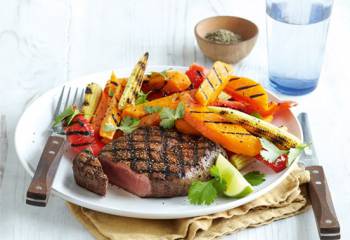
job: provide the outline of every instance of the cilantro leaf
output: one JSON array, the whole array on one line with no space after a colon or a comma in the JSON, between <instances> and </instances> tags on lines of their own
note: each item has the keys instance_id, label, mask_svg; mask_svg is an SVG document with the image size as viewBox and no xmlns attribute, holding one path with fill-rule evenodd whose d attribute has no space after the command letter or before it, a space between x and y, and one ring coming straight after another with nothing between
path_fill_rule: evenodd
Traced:
<instances>
[{"instance_id":1,"label":"cilantro leaf","mask_svg":"<svg viewBox=\"0 0 350 240\"><path fill-rule=\"evenodd\" d=\"M175 123L174 119L162 119L160 122L160 126L165 129L170 129L174 127Z\"/></svg>"},{"instance_id":2,"label":"cilantro leaf","mask_svg":"<svg viewBox=\"0 0 350 240\"><path fill-rule=\"evenodd\" d=\"M216 199L217 195L218 194L216 189L213 184L214 180L214 179L211 180L206 182L196 181L192 183L189 189L188 194L188 198L190 202L191 203L197 205L204 204L208 205L212 203Z\"/></svg>"},{"instance_id":3,"label":"cilantro leaf","mask_svg":"<svg viewBox=\"0 0 350 240\"><path fill-rule=\"evenodd\" d=\"M54 122L52 127L54 127L56 126L63 121L66 120L66 124L69 125L75 116L79 114L80 113L78 109L74 106L72 105L67 108L60 114L54 119Z\"/></svg>"},{"instance_id":4,"label":"cilantro leaf","mask_svg":"<svg viewBox=\"0 0 350 240\"><path fill-rule=\"evenodd\" d=\"M149 94L151 91L147 93L145 93L142 91L141 90L138 94L138 95L135 101L135 105L141 104L147 102L148 102L147 98Z\"/></svg>"},{"instance_id":5,"label":"cilantro leaf","mask_svg":"<svg viewBox=\"0 0 350 240\"><path fill-rule=\"evenodd\" d=\"M66 120L66 124L69 125L70 125L75 116L77 116L80 112L76 107L74 111L69 117L68 115L68 118Z\"/></svg>"},{"instance_id":6,"label":"cilantro leaf","mask_svg":"<svg viewBox=\"0 0 350 240\"><path fill-rule=\"evenodd\" d=\"M288 166L290 166L295 160L305 149L306 148L310 145L306 144L299 144L298 146L294 148L290 148L288 154Z\"/></svg>"},{"instance_id":7,"label":"cilantro leaf","mask_svg":"<svg viewBox=\"0 0 350 240\"><path fill-rule=\"evenodd\" d=\"M184 114L185 108L183 103L179 103L175 111L169 108L163 107L161 111L160 112L160 117L161 119L160 126L167 129L171 128L175 125L175 121L179 119L183 118Z\"/></svg>"},{"instance_id":8,"label":"cilantro leaf","mask_svg":"<svg viewBox=\"0 0 350 240\"><path fill-rule=\"evenodd\" d=\"M175 111L169 108L165 107L161 109L160 114L160 118L163 119L174 119L175 117Z\"/></svg>"},{"instance_id":9,"label":"cilantro leaf","mask_svg":"<svg viewBox=\"0 0 350 240\"><path fill-rule=\"evenodd\" d=\"M220 193L221 196L226 189L226 183L222 176L222 173L221 173L216 165L215 165L210 168L210 173L213 178L211 180L204 182L200 181L196 181L192 183L189 189L188 196L190 203L198 205L200 204L204 204L208 205L212 203Z\"/></svg>"},{"instance_id":10,"label":"cilantro leaf","mask_svg":"<svg viewBox=\"0 0 350 240\"><path fill-rule=\"evenodd\" d=\"M176 119L180 119L184 117L185 109L185 107L183 103L181 102L180 102L177 107L175 111L175 117Z\"/></svg>"},{"instance_id":11,"label":"cilantro leaf","mask_svg":"<svg viewBox=\"0 0 350 240\"><path fill-rule=\"evenodd\" d=\"M124 118L123 119L120 124L117 128L118 129L128 134L132 132L137 129L140 122L140 120L138 119L132 118L128 116Z\"/></svg>"},{"instance_id":12,"label":"cilantro leaf","mask_svg":"<svg viewBox=\"0 0 350 240\"><path fill-rule=\"evenodd\" d=\"M159 114L160 114L160 120L161 118L160 125L160 126L166 129L169 129L174 127L175 123L175 111L169 108L162 108Z\"/></svg>"},{"instance_id":13,"label":"cilantro leaf","mask_svg":"<svg viewBox=\"0 0 350 240\"><path fill-rule=\"evenodd\" d=\"M146 112L151 114L152 113L160 112L162 109L162 107L158 106L145 106L144 109Z\"/></svg>"},{"instance_id":14,"label":"cilantro leaf","mask_svg":"<svg viewBox=\"0 0 350 240\"><path fill-rule=\"evenodd\" d=\"M256 186L259 185L265 181L265 174L258 171L254 171L250 172L244 175L244 177L252 186Z\"/></svg>"},{"instance_id":15,"label":"cilantro leaf","mask_svg":"<svg viewBox=\"0 0 350 240\"><path fill-rule=\"evenodd\" d=\"M127 134L133 132L138 126L140 122L140 120L139 119L135 119L128 116L124 118L123 119L118 127L111 124L106 124L103 129L104 131L108 132L118 130L120 130Z\"/></svg>"},{"instance_id":16,"label":"cilantro leaf","mask_svg":"<svg viewBox=\"0 0 350 240\"><path fill-rule=\"evenodd\" d=\"M260 155L267 161L271 163L275 162L278 157L284 154L288 153L289 152L285 150L281 150L272 143L266 139L264 138L259 138L262 146L262 151L261 149Z\"/></svg>"},{"instance_id":17,"label":"cilantro leaf","mask_svg":"<svg viewBox=\"0 0 350 240\"><path fill-rule=\"evenodd\" d=\"M159 112L161 121L160 122L160 126L166 129L169 129L174 127L176 119L177 120L183 118L185 110L185 107L183 103L179 103L176 109L174 110L166 107L154 106L145 106L144 109L147 113L154 113Z\"/></svg>"}]
</instances>

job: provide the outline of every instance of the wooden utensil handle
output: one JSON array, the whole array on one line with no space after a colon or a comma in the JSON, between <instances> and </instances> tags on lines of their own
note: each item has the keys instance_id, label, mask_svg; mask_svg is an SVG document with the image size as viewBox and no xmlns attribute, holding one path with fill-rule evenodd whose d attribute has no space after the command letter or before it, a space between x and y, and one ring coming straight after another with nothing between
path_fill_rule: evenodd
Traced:
<instances>
[{"instance_id":1,"label":"wooden utensil handle","mask_svg":"<svg viewBox=\"0 0 350 240\"><path fill-rule=\"evenodd\" d=\"M62 156L65 141L65 137L55 136L50 136L47 141L38 164L30 185L27 191L26 198L26 203L30 205L39 206L45 207L48 201L49 195L59 162Z\"/></svg>"},{"instance_id":2,"label":"wooden utensil handle","mask_svg":"<svg viewBox=\"0 0 350 240\"><path fill-rule=\"evenodd\" d=\"M316 220L319 233L321 239L340 239L340 227L335 211L332 201L331 196L327 182L325 176L323 168L320 166L310 166L305 169L310 170L310 175L311 177L308 189L314 213Z\"/></svg>"}]
</instances>

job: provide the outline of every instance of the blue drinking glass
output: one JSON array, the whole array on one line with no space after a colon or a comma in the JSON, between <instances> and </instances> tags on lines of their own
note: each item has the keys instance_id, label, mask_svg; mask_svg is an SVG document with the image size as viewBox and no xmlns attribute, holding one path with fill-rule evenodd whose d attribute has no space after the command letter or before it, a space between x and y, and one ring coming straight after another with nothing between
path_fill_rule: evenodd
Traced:
<instances>
[{"instance_id":1,"label":"blue drinking glass","mask_svg":"<svg viewBox=\"0 0 350 240\"><path fill-rule=\"evenodd\" d=\"M267 40L269 77L270 85L279 92L290 95L302 95L313 91L317 86L323 61L327 36L329 22L333 0L266 0L267 26Z\"/></svg>"}]
</instances>

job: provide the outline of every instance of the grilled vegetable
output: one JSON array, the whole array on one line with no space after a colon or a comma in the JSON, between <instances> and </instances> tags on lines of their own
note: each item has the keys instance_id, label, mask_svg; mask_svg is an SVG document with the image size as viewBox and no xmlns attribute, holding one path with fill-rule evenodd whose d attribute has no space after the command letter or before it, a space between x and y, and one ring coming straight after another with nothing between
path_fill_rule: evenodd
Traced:
<instances>
[{"instance_id":1,"label":"grilled vegetable","mask_svg":"<svg viewBox=\"0 0 350 240\"><path fill-rule=\"evenodd\" d=\"M108 82L108 88L107 86L108 94L111 98L112 97L116 94L117 94L118 101L119 100L123 92L122 90L123 86L123 81L126 81L122 79L120 79L119 80L113 70L109 81ZM124 85L125 87L125 82Z\"/></svg>"},{"instance_id":2,"label":"grilled vegetable","mask_svg":"<svg viewBox=\"0 0 350 240\"><path fill-rule=\"evenodd\" d=\"M230 158L230 162L239 170L243 169L245 167L251 163L253 162L253 158L248 156L237 154L233 154Z\"/></svg>"},{"instance_id":3,"label":"grilled vegetable","mask_svg":"<svg viewBox=\"0 0 350 240\"><path fill-rule=\"evenodd\" d=\"M287 132L288 131L288 127L283 125L279 127L282 131L286 131Z\"/></svg>"},{"instance_id":4,"label":"grilled vegetable","mask_svg":"<svg viewBox=\"0 0 350 240\"><path fill-rule=\"evenodd\" d=\"M274 102L270 102L267 110L261 113L262 116L265 117L272 116L278 112L285 110L287 110L293 107L297 106L297 103L293 101L283 101L281 102L277 102L279 103Z\"/></svg>"},{"instance_id":5,"label":"grilled vegetable","mask_svg":"<svg viewBox=\"0 0 350 240\"><path fill-rule=\"evenodd\" d=\"M270 162L266 160L259 154L255 158L259 161L271 168L271 169L277 173L280 172L286 168L288 163L288 155L286 154L284 154L278 157L274 162Z\"/></svg>"},{"instance_id":6,"label":"grilled vegetable","mask_svg":"<svg viewBox=\"0 0 350 240\"><path fill-rule=\"evenodd\" d=\"M176 119L175 126L176 128L179 132L190 135L200 135L200 132L194 128L184 120L182 119L178 119L177 121Z\"/></svg>"},{"instance_id":7,"label":"grilled vegetable","mask_svg":"<svg viewBox=\"0 0 350 240\"><path fill-rule=\"evenodd\" d=\"M127 83L124 90L119 102L118 107L121 111L122 110L126 107L127 104L135 105L135 100L141 88L143 81L144 77L144 73L148 59L149 54L146 52L136 65L128 79Z\"/></svg>"},{"instance_id":8,"label":"grilled vegetable","mask_svg":"<svg viewBox=\"0 0 350 240\"><path fill-rule=\"evenodd\" d=\"M108 103L108 107L106 111L105 115L101 123L101 126L99 131L99 135L103 138L110 140L112 140L116 131L116 127L117 127L120 121L120 115L121 115L117 107L118 106L118 102L120 98L123 87L122 86L122 82L120 81L116 78L112 80L112 77L111 79L111 85L112 85L109 89L111 92L110 97L111 95L113 96Z\"/></svg>"},{"instance_id":9,"label":"grilled vegetable","mask_svg":"<svg viewBox=\"0 0 350 240\"><path fill-rule=\"evenodd\" d=\"M278 147L286 150L297 146L301 143L299 139L293 135L263 120L257 118L236 110L226 108L218 107L208 107L209 111L212 112L217 113L224 117L232 123L241 125L243 127L252 134L256 136L263 137L267 139L273 143Z\"/></svg>"},{"instance_id":10,"label":"grilled vegetable","mask_svg":"<svg viewBox=\"0 0 350 240\"><path fill-rule=\"evenodd\" d=\"M218 100L230 100L232 97L228 94L223 91L223 92L220 93L218 97Z\"/></svg>"},{"instance_id":11,"label":"grilled vegetable","mask_svg":"<svg viewBox=\"0 0 350 240\"><path fill-rule=\"evenodd\" d=\"M125 87L127 83L128 79L129 78L119 78L117 79L121 82L123 87Z\"/></svg>"},{"instance_id":12,"label":"grilled vegetable","mask_svg":"<svg viewBox=\"0 0 350 240\"><path fill-rule=\"evenodd\" d=\"M145 126L159 126L161 120L159 114L160 113L153 113L148 115L147 115L141 118L140 121L139 125L140 127Z\"/></svg>"},{"instance_id":13,"label":"grilled vegetable","mask_svg":"<svg viewBox=\"0 0 350 240\"><path fill-rule=\"evenodd\" d=\"M200 103L203 105L207 105L215 101L220 93L225 87L228 82L228 76L231 75L232 71L233 71L232 66L219 61L215 62L212 68L209 72L208 74L201 84L197 91L195 95L195 99Z\"/></svg>"},{"instance_id":14,"label":"grilled vegetable","mask_svg":"<svg viewBox=\"0 0 350 240\"><path fill-rule=\"evenodd\" d=\"M100 127L105 115L106 111L108 107L108 104L110 100L110 98L107 91L103 91L102 94L101 98L98 105L94 115L91 121L92 126L96 133L99 133Z\"/></svg>"},{"instance_id":15,"label":"grilled vegetable","mask_svg":"<svg viewBox=\"0 0 350 240\"><path fill-rule=\"evenodd\" d=\"M193 88L198 88L201 84L205 78L205 76L208 70L204 67L196 64L192 64L186 72L187 77L188 76L192 83Z\"/></svg>"},{"instance_id":16,"label":"grilled vegetable","mask_svg":"<svg viewBox=\"0 0 350 240\"><path fill-rule=\"evenodd\" d=\"M247 105L241 102L237 101L223 100L219 99L217 100L210 105L212 106L225 107L227 108L239 110L243 112L247 112Z\"/></svg>"},{"instance_id":17,"label":"grilled vegetable","mask_svg":"<svg viewBox=\"0 0 350 240\"><path fill-rule=\"evenodd\" d=\"M140 118L150 113L146 111L145 108L150 107L158 106L161 107L167 107L171 109L176 109L177 106L179 102L179 95L181 94L172 94L172 95L165 97L134 106L127 106L123 111L122 116L130 116L134 118Z\"/></svg>"},{"instance_id":18,"label":"grilled vegetable","mask_svg":"<svg viewBox=\"0 0 350 240\"><path fill-rule=\"evenodd\" d=\"M224 90L224 91L230 95L234 98L241 101L249 103L256 106L256 111L261 112L266 111L268 108L268 96L264 88L258 83L248 78L240 77L230 77L229 81Z\"/></svg>"},{"instance_id":19,"label":"grilled vegetable","mask_svg":"<svg viewBox=\"0 0 350 240\"><path fill-rule=\"evenodd\" d=\"M92 126L84 116L80 114L73 118L71 125L65 128L65 132L67 137L67 139L71 146L73 151L77 153L83 151L81 150L89 149L95 156L99 153L103 146L103 144L98 141L95 136L94 130Z\"/></svg>"},{"instance_id":20,"label":"grilled vegetable","mask_svg":"<svg viewBox=\"0 0 350 240\"><path fill-rule=\"evenodd\" d=\"M122 78L120 79L117 78L114 72L113 71L109 80L108 80L102 93L102 95L99 103L95 112L95 114L92 120L92 124L94 128L96 133L100 134L100 130L102 122L107 115L111 115L114 111L108 110L108 108L110 108L113 97L117 98L112 101L116 104L117 104L116 100L119 100L123 91L125 79ZM107 114L107 111L109 111L109 114Z\"/></svg>"},{"instance_id":21,"label":"grilled vegetable","mask_svg":"<svg viewBox=\"0 0 350 240\"><path fill-rule=\"evenodd\" d=\"M102 92L102 88L97 84L95 83L89 83L86 88L85 90L84 101L82 108L82 113L87 120L90 121L93 116L95 112L101 97Z\"/></svg>"},{"instance_id":22,"label":"grilled vegetable","mask_svg":"<svg viewBox=\"0 0 350 240\"><path fill-rule=\"evenodd\" d=\"M231 96L236 100L247 104L247 111L243 111L249 113L257 113L263 117L267 117L272 118L275 113L282 110L288 109L296 105L296 103L291 101L286 101L278 103L274 102L268 102L268 97L267 93L263 87L258 83L250 79L242 77L231 77L229 81L224 90L227 93Z\"/></svg>"},{"instance_id":23,"label":"grilled vegetable","mask_svg":"<svg viewBox=\"0 0 350 240\"><path fill-rule=\"evenodd\" d=\"M165 72L152 72L149 77L148 80L148 84L150 88L149 90L158 90L162 88L163 88L166 83L167 77Z\"/></svg>"},{"instance_id":24,"label":"grilled vegetable","mask_svg":"<svg viewBox=\"0 0 350 240\"><path fill-rule=\"evenodd\" d=\"M238 124L233 123L227 120L219 114L211 112L207 107L191 107L186 109L184 120L187 122L204 136L213 141L219 144L228 150L232 152L249 156L254 156L258 154L261 149L261 145L259 139L248 132L248 131Z\"/></svg>"},{"instance_id":25,"label":"grilled vegetable","mask_svg":"<svg viewBox=\"0 0 350 240\"><path fill-rule=\"evenodd\" d=\"M168 71L166 74L168 78L168 80L166 84L163 89L164 92L168 94L184 91L188 89L190 87L191 83L191 82L187 76L187 75L181 72L177 71Z\"/></svg>"}]
</instances>

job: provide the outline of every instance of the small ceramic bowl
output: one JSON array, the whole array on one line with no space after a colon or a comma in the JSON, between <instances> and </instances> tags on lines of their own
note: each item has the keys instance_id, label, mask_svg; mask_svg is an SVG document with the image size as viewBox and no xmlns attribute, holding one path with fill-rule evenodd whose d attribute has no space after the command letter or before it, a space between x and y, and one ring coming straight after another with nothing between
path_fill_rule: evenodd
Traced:
<instances>
[{"instance_id":1,"label":"small ceramic bowl","mask_svg":"<svg viewBox=\"0 0 350 240\"><path fill-rule=\"evenodd\" d=\"M199 47L205 56L215 61L219 60L228 63L237 63L249 54L254 46L256 42L258 34L258 27L252 22L248 20L242 18L231 16L216 16L201 20L195 27L194 31ZM210 41L205 38L205 34L215 31L219 29L224 29L229 30L237 34L241 35L242 40L240 42L231 44L222 44Z\"/></svg>"}]
</instances>

